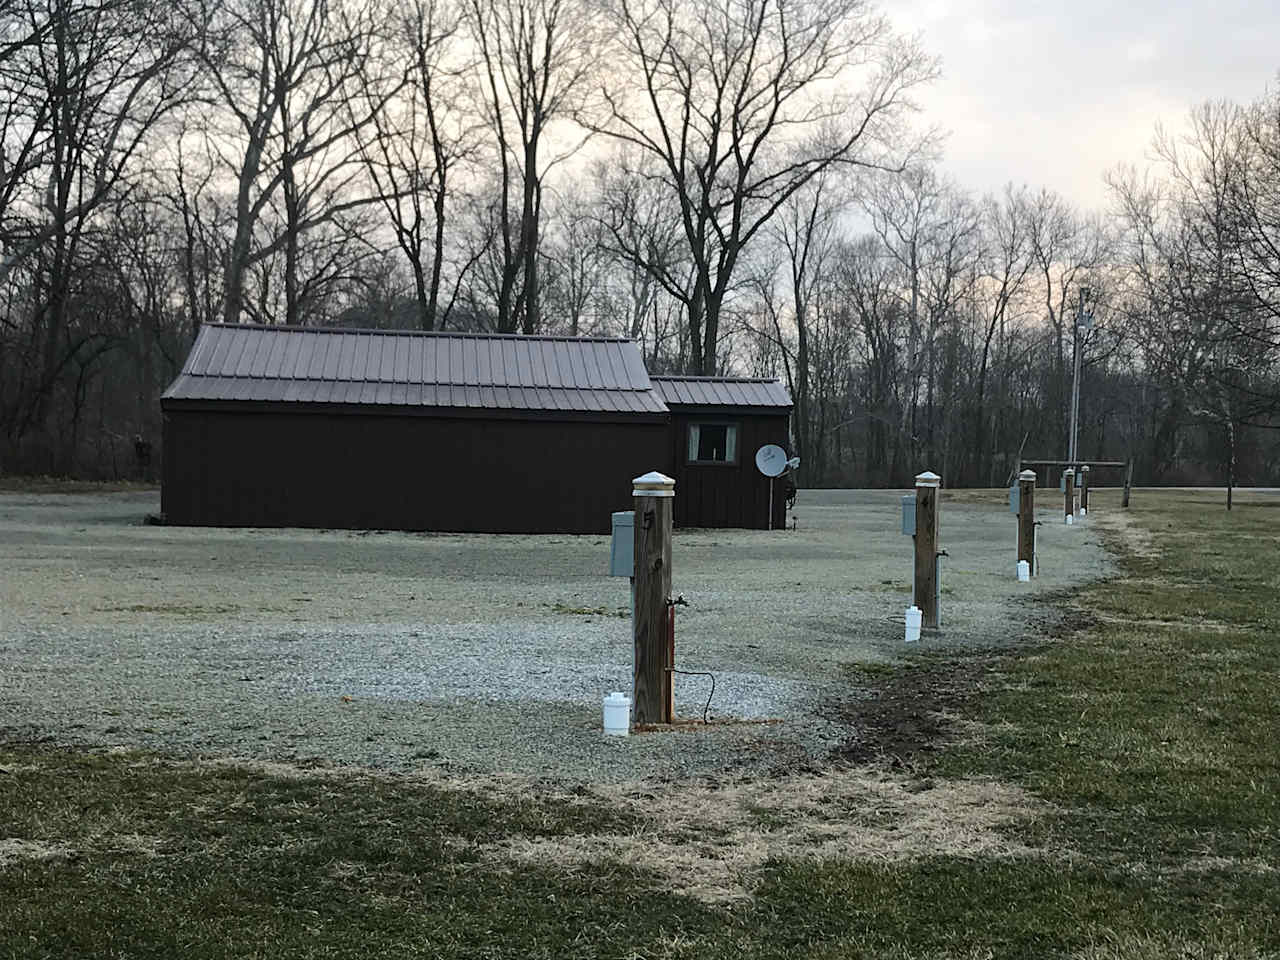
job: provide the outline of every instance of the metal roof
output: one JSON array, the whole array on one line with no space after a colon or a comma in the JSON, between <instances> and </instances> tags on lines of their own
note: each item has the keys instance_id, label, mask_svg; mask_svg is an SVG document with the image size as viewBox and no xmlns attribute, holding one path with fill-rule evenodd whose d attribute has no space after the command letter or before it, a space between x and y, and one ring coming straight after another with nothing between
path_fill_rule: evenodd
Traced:
<instances>
[{"instance_id":1,"label":"metal roof","mask_svg":"<svg viewBox=\"0 0 1280 960\"><path fill-rule=\"evenodd\" d=\"M334 329L301 327L204 324L180 373L161 398L173 401L235 401L386 406L428 408L664 414L668 411L648 376L639 349L630 340Z\"/></svg>"},{"instance_id":2,"label":"metal roof","mask_svg":"<svg viewBox=\"0 0 1280 960\"><path fill-rule=\"evenodd\" d=\"M793 406L788 390L777 379L757 378L654 376L652 380L654 388L669 406L727 407L759 407L789 409Z\"/></svg>"}]
</instances>

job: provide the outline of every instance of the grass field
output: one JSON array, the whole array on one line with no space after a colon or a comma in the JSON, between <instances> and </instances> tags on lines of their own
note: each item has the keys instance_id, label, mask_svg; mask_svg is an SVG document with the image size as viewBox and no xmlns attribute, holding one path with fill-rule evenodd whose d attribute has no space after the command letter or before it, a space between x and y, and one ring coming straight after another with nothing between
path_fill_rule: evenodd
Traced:
<instances>
[{"instance_id":1,"label":"grass field","mask_svg":"<svg viewBox=\"0 0 1280 960\"><path fill-rule=\"evenodd\" d=\"M1120 566L1119 576L1052 598L1072 613L1057 635L1015 648L918 653L848 678L877 688L875 699L843 705L879 735L880 748L783 778L572 790L503 777L457 781L334 770L175 761L141 753L76 751L38 742L0 746L0 957L783 957L1258 958L1280 956L1280 644L1280 497L1247 499L1227 515L1218 495L1140 491L1126 516L1105 493L1094 511Z\"/></svg>"}]
</instances>

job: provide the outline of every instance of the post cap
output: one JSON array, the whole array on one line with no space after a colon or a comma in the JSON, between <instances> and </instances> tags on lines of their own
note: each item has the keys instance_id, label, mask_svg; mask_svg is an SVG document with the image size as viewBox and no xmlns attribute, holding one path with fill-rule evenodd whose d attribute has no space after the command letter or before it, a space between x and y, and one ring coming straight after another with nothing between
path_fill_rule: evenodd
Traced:
<instances>
[{"instance_id":1,"label":"post cap","mask_svg":"<svg viewBox=\"0 0 1280 960\"><path fill-rule=\"evenodd\" d=\"M1086 464L1081 466L1081 471L1084 472L1089 472L1090 470L1090 466Z\"/></svg>"},{"instance_id":2,"label":"post cap","mask_svg":"<svg viewBox=\"0 0 1280 960\"><path fill-rule=\"evenodd\" d=\"M1064 475L1069 474L1073 476L1075 472L1074 468L1068 467L1063 471Z\"/></svg>"},{"instance_id":3,"label":"post cap","mask_svg":"<svg viewBox=\"0 0 1280 960\"><path fill-rule=\"evenodd\" d=\"M1035 482L1037 478L1037 474L1032 470L1028 469L1022 471L1019 475L1019 480Z\"/></svg>"},{"instance_id":4,"label":"post cap","mask_svg":"<svg viewBox=\"0 0 1280 960\"><path fill-rule=\"evenodd\" d=\"M656 471L652 471L644 475L633 479L633 497L674 497L674 479Z\"/></svg>"},{"instance_id":5,"label":"post cap","mask_svg":"<svg viewBox=\"0 0 1280 960\"><path fill-rule=\"evenodd\" d=\"M915 483L917 487L931 487L935 488L940 487L942 477L930 471L925 471L915 477Z\"/></svg>"}]
</instances>

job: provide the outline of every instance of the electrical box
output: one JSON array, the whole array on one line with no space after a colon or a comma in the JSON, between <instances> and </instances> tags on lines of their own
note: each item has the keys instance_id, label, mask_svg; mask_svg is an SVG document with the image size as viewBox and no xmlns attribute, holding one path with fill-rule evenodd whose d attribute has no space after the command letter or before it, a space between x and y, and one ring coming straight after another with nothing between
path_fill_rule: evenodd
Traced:
<instances>
[{"instance_id":1,"label":"electrical box","mask_svg":"<svg viewBox=\"0 0 1280 960\"><path fill-rule=\"evenodd\" d=\"M917 499L915 494L902 496L902 531L903 535L915 536L916 532L916 513Z\"/></svg>"},{"instance_id":2,"label":"electrical box","mask_svg":"<svg viewBox=\"0 0 1280 960\"><path fill-rule=\"evenodd\" d=\"M1020 485L1016 483L1009 488L1009 507L1011 514L1018 515L1020 512Z\"/></svg>"},{"instance_id":3,"label":"electrical box","mask_svg":"<svg viewBox=\"0 0 1280 960\"><path fill-rule=\"evenodd\" d=\"M634 576L634 510L612 513L612 537L609 575L629 577Z\"/></svg>"},{"instance_id":4,"label":"electrical box","mask_svg":"<svg viewBox=\"0 0 1280 960\"><path fill-rule=\"evenodd\" d=\"M1065 495L1066 487L1066 475L1065 470L1060 478L1059 492Z\"/></svg>"}]
</instances>

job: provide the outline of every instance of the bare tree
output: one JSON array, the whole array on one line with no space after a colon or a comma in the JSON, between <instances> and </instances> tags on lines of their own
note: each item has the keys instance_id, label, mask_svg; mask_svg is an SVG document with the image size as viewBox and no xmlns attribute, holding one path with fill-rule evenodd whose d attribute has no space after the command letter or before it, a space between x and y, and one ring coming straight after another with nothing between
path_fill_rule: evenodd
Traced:
<instances>
[{"instance_id":1,"label":"bare tree","mask_svg":"<svg viewBox=\"0 0 1280 960\"><path fill-rule=\"evenodd\" d=\"M664 285L680 291L690 329L692 370L701 373L715 372L720 313L744 249L788 198L822 171L836 164L899 166L904 152L893 149L909 90L933 76L934 64L909 43L895 38L885 20L872 14L863 0L724 0L696 6L676 0L616 0L612 10L619 40L618 85L605 92L606 114L592 127L655 158L665 187L676 198L693 277L665 276Z\"/></svg>"},{"instance_id":2,"label":"bare tree","mask_svg":"<svg viewBox=\"0 0 1280 960\"><path fill-rule=\"evenodd\" d=\"M244 288L250 269L280 253L286 324L302 323L302 237L312 229L334 223L341 232L344 215L377 201L361 184L362 167L354 137L398 91L404 76L398 70L383 80L372 65L377 7L360 8L337 0L226 0L209 9L210 28L199 49L219 112L207 133L212 162L236 182L234 226L224 277L223 315L226 322L238 322L245 307ZM356 84L377 94L365 93L353 111Z\"/></svg>"},{"instance_id":3,"label":"bare tree","mask_svg":"<svg viewBox=\"0 0 1280 960\"><path fill-rule=\"evenodd\" d=\"M771 238L784 254L785 287L790 293L790 325L794 333L794 344L783 328L781 311L774 309L768 311L782 355L784 369L794 404L792 434L807 475L817 477L822 476L823 418L826 398L820 396L817 403L811 403L815 369L811 349L825 306L820 296L829 279L826 263L836 245L838 220L851 199L844 184L838 183L830 170L823 170L804 187L792 194L779 210L768 230Z\"/></svg>"},{"instance_id":4,"label":"bare tree","mask_svg":"<svg viewBox=\"0 0 1280 960\"><path fill-rule=\"evenodd\" d=\"M1099 285L1095 272L1109 260L1111 239L1106 226L1100 218L1081 215L1059 196L1047 190L1040 190L1026 206L1028 230L1044 313L1050 329L1050 345L1053 355L1052 374L1049 383L1049 411L1058 411L1060 435L1064 438L1064 454L1069 447L1070 397L1069 350L1086 349L1088 334L1082 334L1076 321L1080 289L1092 283Z\"/></svg>"},{"instance_id":5,"label":"bare tree","mask_svg":"<svg viewBox=\"0 0 1280 960\"><path fill-rule=\"evenodd\" d=\"M1280 360L1280 92L1273 92L1245 109L1240 116L1240 146L1236 176L1231 182L1233 217L1237 235L1237 253L1240 278L1253 295L1253 310L1245 319L1244 333L1258 349L1274 360ZM1280 406L1279 387L1271 393L1276 406Z\"/></svg>"},{"instance_id":6,"label":"bare tree","mask_svg":"<svg viewBox=\"0 0 1280 960\"><path fill-rule=\"evenodd\" d=\"M1256 383L1274 373L1273 362L1250 333L1249 317L1256 312L1256 296L1237 271L1239 226L1234 198L1242 170L1242 115L1238 108L1226 103L1206 103L1192 112L1189 134L1178 140L1159 134L1155 146L1164 182L1140 181L1134 174L1113 176L1112 184L1127 223L1131 266L1144 295L1134 319L1143 325L1144 356L1151 369L1176 390L1173 414L1184 410L1200 421L1216 425L1225 437L1226 507L1231 510L1236 473L1238 429L1273 409Z\"/></svg>"},{"instance_id":7,"label":"bare tree","mask_svg":"<svg viewBox=\"0 0 1280 960\"><path fill-rule=\"evenodd\" d=\"M896 174L879 173L866 179L863 203L884 254L898 266L906 326L900 373L910 394L909 401L899 406L899 436L910 439L915 448L931 442L935 352L939 321L944 320L954 269L946 264L947 251L971 228L967 215L953 224L948 212L961 203L955 186L941 179L932 167L921 165ZM932 285L947 301L931 309L929 274L941 264L942 274ZM915 458L919 449L911 450L911 460ZM925 396L922 412L921 392Z\"/></svg>"},{"instance_id":8,"label":"bare tree","mask_svg":"<svg viewBox=\"0 0 1280 960\"><path fill-rule=\"evenodd\" d=\"M538 273L544 178L550 168L575 151L581 140L555 147L549 143L549 132L555 122L573 115L581 105L593 73L597 51L592 4L570 0L466 0L466 18L480 55L481 105L495 141L499 169L498 206L494 217L501 261L496 303L499 330L535 333L542 327Z\"/></svg>"},{"instance_id":9,"label":"bare tree","mask_svg":"<svg viewBox=\"0 0 1280 960\"><path fill-rule=\"evenodd\" d=\"M988 399L988 376L993 358L993 343L1000 370L999 393L1002 400L1007 392L1009 329L1020 317L1019 306L1033 266L1032 250L1026 212L1027 201L1026 190L1007 186L1001 197L987 196L982 205L984 239L981 255L979 297L984 308L981 353L973 407L972 432L979 470L994 471L992 456L994 442L1002 433L996 418L989 418ZM992 472L986 472L986 482L994 486L995 478Z\"/></svg>"},{"instance_id":10,"label":"bare tree","mask_svg":"<svg viewBox=\"0 0 1280 960\"><path fill-rule=\"evenodd\" d=\"M878 237L870 236L840 243L833 254L835 296L860 334L853 348L861 354L862 371L853 394L861 409L855 415L865 421L866 482L896 484L905 482L915 468L913 457L915 438L905 430L916 391L904 372L910 360L911 324L902 302L900 266L886 253Z\"/></svg>"},{"instance_id":11,"label":"bare tree","mask_svg":"<svg viewBox=\"0 0 1280 960\"><path fill-rule=\"evenodd\" d=\"M407 81L394 99L385 102L381 76L370 77L353 108L367 113L372 121L366 125L356 124L362 158L398 246L412 274L419 327L429 331L445 324L452 299L442 311L441 296L445 278L448 214L456 175L476 150L475 124L458 105L462 97L462 74L467 65L455 55L461 36L460 13L446 0L402 0L395 11L394 32L376 60L366 61L366 66L381 74L387 61L404 61Z\"/></svg>"},{"instance_id":12,"label":"bare tree","mask_svg":"<svg viewBox=\"0 0 1280 960\"><path fill-rule=\"evenodd\" d=\"M186 24L170 8L121 2L85 3L74 0L21 0L0 11L8 38L25 38L0 47L0 81L11 98L0 111L4 129L4 167L0 171L0 238L4 246L0 283L10 280L17 270L30 270L32 298L20 321L5 333L5 347L24 356L19 388L13 391L4 417L12 443L51 412L51 395L66 373L104 343L105 335L92 313L76 314L71 307L78 285L88 281L87 263L98 260L93 238L99 215L129 192L143 172L143 156L165 117L185 98L190 78L183 56L188 37Z\"/></svg>"},{"instance_id":13,"label":"bare tree","mask_svg":"<svg viewBox=\"0 0 1280 960\"><path fill-rule=\"evenodd\" d=\"M589 204L589 199L579 193L559 198L551 224L552 232L543 243L546 307L543 312L550 317L552 328L563 331L572 336L595 332L596 323L591 315L603 293L609 264L605 235Z\"/></svg>"},{"instance_id":14,"label":"bare tree","mask_svg":"<svg viewBox=\"0 0 1280 960\"><path fill-rule=\"evenodd\" d=\"M626 335L639 340L653 311L659 310L658 302L664 293L678 300L682 296L683 286L672 279L689 274L689 260L681 254L679 211L671 196L654 174L652 161L643 156L637 159L629 151L619 150L611 161L597 164L595 170L597 220L604 236L603 243L618 263L615 298L625 304Z\"/></svg>"}]
</instances>

